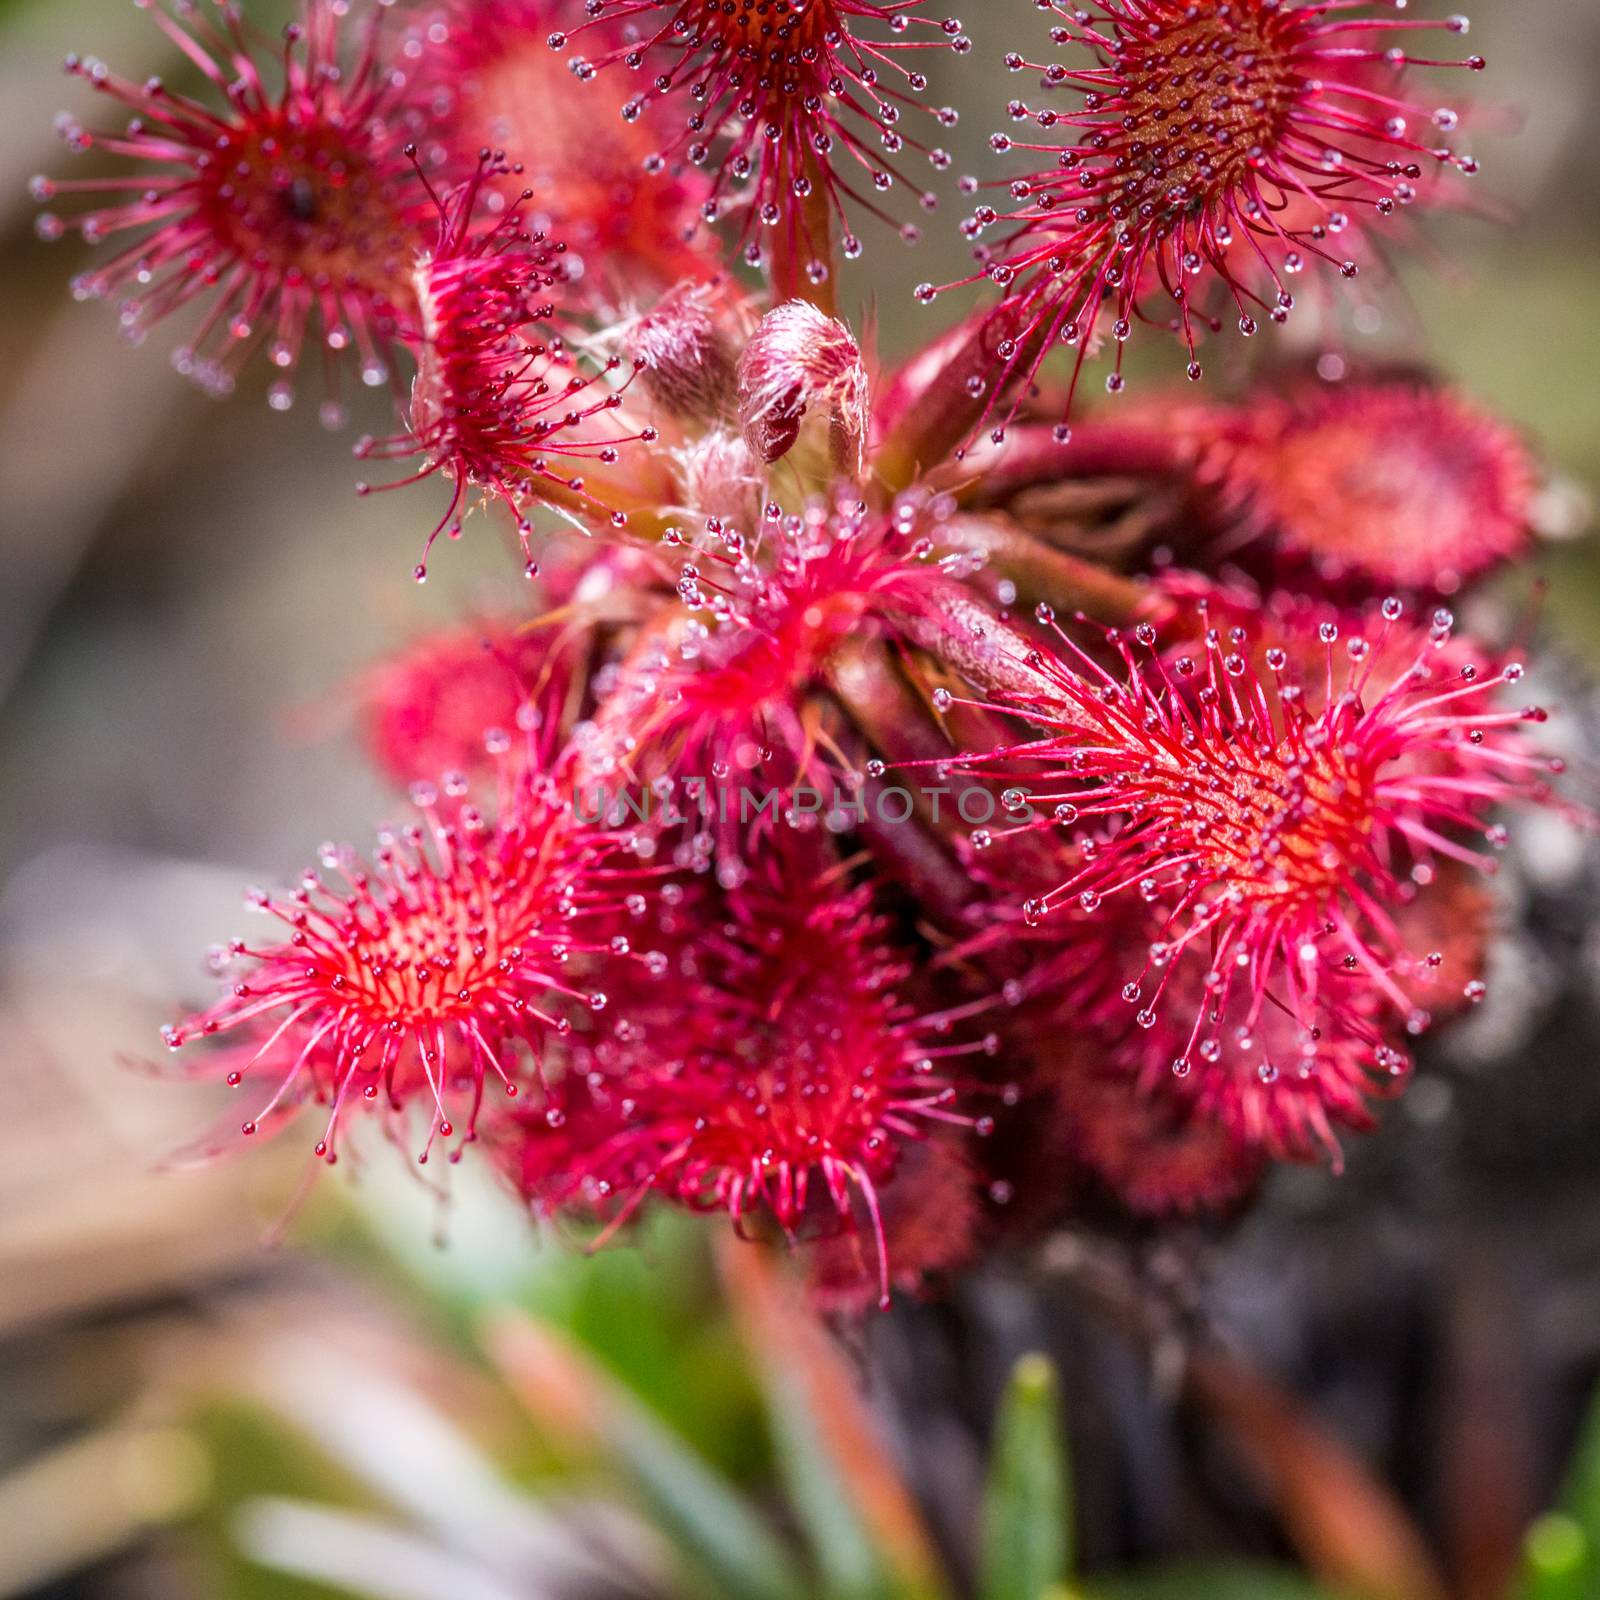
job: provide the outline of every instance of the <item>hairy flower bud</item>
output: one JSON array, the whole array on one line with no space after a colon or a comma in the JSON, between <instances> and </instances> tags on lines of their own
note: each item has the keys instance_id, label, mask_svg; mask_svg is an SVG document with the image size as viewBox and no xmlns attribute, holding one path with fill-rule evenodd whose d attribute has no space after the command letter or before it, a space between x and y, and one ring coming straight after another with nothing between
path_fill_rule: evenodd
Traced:
<instances>
[{"instance_id":1,"label":"hairy flower bud","mask_svg":"<svg viewBox=\"0 0 1600 1600\"><path fill-rule=\"evenodd\" d=\"M775 462L795 446L804 416L813 409L824 411L829 421L835 464L859 477L863 469L869 409L869 385L859 346L846 326L804 301L794 300L781 305L764 317L745 350L738 367L739 419L750 448L763 462Z\"/></svg>"},{"instance_id":2,"label":"hairy flower bud","mask_svg":"<svg viewBox=\"0 0 1600 1600\"><path fill-rule=\"evenodd\" d=\"M702 284L682 283L669 290L650 309L626 321L618 332L618 341L643 363L640 380L652 399L671 414L691 420L714 421L732 415L736 401L736 359L731 328L717 314L711 291Z\"/></svg>"},{"instance_id":3,"label":"hairy flower bud","mask_svg":"<svg viewBox=\"0 0 1600 1600\"><path fill-rule=\"evenodd\" d=\"M742 437L724 427L715 427L674 453L678 466L682 507L732 529L754 529L760 514L762 479L752 452Z\"/></svg>"}]
</instances>

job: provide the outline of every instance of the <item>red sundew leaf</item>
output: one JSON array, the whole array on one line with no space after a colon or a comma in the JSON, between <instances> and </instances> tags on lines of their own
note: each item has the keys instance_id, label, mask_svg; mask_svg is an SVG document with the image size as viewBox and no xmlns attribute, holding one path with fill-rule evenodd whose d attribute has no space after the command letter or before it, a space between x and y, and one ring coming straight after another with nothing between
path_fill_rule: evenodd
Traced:
<instances>
[{"instance_id":1,"label":"red sundew leaf","mask_svg":"<svg viewBox=\"0 0 1600 1600\"><path fill-rule=\"evenodd\" d=\"M540 726L553 726L570 687L572 668L560 628L553 626L529 631L501 616L426 635L364 671L355 685L364 739L372 762L392 781L403 786L448 772L477 773L493 769L493 760L484 741L496 730L507 734L537 711Z\"/></svg>"},{"instance_id":2,"label":"red sundew leaf","mask_svg":"<svg viewBox=\"0 0 1600 1600\"><path fill-rule=\"evenodd\" d=\"M316 1155L333 1163L340 1120L357 1113L377 1114L399 1138L410 1113L422 1107L428 1140L418 1159L426 1161L436 1139L448 1144L461 1120L461 1146L473 1141L486 1090L497 1085L510 1097L540 1078L543 1046L570 1031L572 1015L604 1010L608 996L591 982L585 966L618 948L617 929L632 883L619 839L578 820L556 777L510 759L511 735L499 745L498 800L488 815L466 801L464 780L413 789L418 821L382 836L370 860L329 844L293 891L252 891L248 901L282 930L259 944L236 939L217 962L229 990L215 1005L163 1031L171 1049L227 1034L231 1047L210 1060L211 1071L237 1088L268 1079L267 1098L255 1092L242 1131L249 1136L310 1100L329 1107Z\"/></svg>"},{"instance_id":3,"label":"red sundew leaf","mask_svg":"<svg viewBox=\"0 0 1600 1600\"><path fill-rule=\"evenodd\" d=\"M1394 71L1405 66L1482 68L1481 56L1443 62L1402 47L1417 29L1465 33L1467 22L1357 15L1355 6L1323 0L1289 7L1270 0L1047 0L1053 41L1077 52L1066 60L1039 65L1012 51L1008 67L1039 72L1045 92L1066 91L1069 104L1011 102L1010 118L1042 129L1037 139L996 133L993 149L1029 151L1049 163L1016 179L995 181L1012 199L978 205L964 229L972 239L997 226L1007 230L999 244L978 248L982 270L967 282L990 280L1007 292L1000 309L1012 340L1030 342L1021 370L1031 380L1046 350L1062 343L1076 352L1063 425L1085 360L1103 335L1116 343L1108 391L1123 389L1122 350L1136 322L1170 323L1187 350L1189 377L1200 378L1196 326L1221 331L1217 306L1228 306L1247 336L1263 317L1284 321L1296 302L1289 284L1309 264L1353 278L1360 269L1341 234L1370 226L1419 197L1424 168L1475 172L1472 159L1426 137L1455 130L1460 116L1403 98L1393 87Z\"/></svg>"},{"instance_id":4,"label":"red sundew leaf","mask_svg":"<svg viewBox=\"0 0 1600 1600\"><path fill-rule=\"evenodd\" d=\"M415 267L417 371L404 432L380 439L365 438L355 447L358 458L419 463L407 478L380 485L359 484L357 493L402 488L440 475L453 486L448 507L429 535L414 578L425 581L427 557L441 532L459 536L473 491L510 509L531 578L537 573L530 546L532 506L542 505L583 515L619 531L629 524L623 503L588 485L583 468L613 466L625 444L654 442L657 429L611 420L625 405L625 391L643 363L613 355L592 371L581 371L558 325L558 303L549 296L569 278L566 245L526 226L523 208L532 196L525 190L517 205L480 224L474 220L486 182L505 168L503 158L485 153L471 179L438 201L438 239Z\"/></svg>"},{"instance_id":5,"label":"red sundew leaf","mask_svg":"<svg viewBox=\"0 0 1600 1600\"><path fill-rule=\"evenodd\" d=\"M81 300L121 294L120 324L135 340L182 308L209 303L198 330L173 356L176 367L216 394L227 393L247 356L263 346L282 375L267 391L270 404L281 411L294 403L293 373L311 329L329 353L351 352L367 385L384 385L415 307L409 267L429 231L431 206L405 151L424 119L401 73L382 63L377 8L353 51L342 40L344 7L329 0L304 0L286 49L255 34L232 6L216 8L216 22L191 5L175 6L176 18L152 3L148 14L211 83L215 104L189 98L153 79L134 85L96 60L70 56L67 70L135 114L127 130L100 134L64 118L62 134L73 150L102 149L133 165L120 175L76 180L34 179L33 194L42 202L69 195L105 196L109 204L74 216L41 213L37 231L50 240L74 229L95 243L126 232L136 235L111 261L78 277L73 291ZM332 427L346 420L331 370L322 419ZM274 57L282 61L279 88L268 87Z\"/></svg>"},{"instance_id":6,"label":"red sundew leaf","mask_svg":"<svg viewBox=\"0 0 1600 1600\"><path fill-rule=\"evenodd\" d=\"M771 252L780 294L794 295L808 283L831 297L829 234L835 221L856 210L893 222L877 197L908 181L894 158L907 147L923 151L937 171L949 166L949 153L924 147L902 128L902 108L930 112L942 127L957 121L953 109L925 107L924 50L943 47L963 55L972 48L956 20L921 15L921 0L826 0L786 10L758 8L753 0L597 0L577 27L548 36L553 50L576 44L595 50L592 57L574 56L571 69L585 82L632 67L647 81L622 109L627 119L681 107L682 127L663 143L652 164L659 171L679 157L696 166L715 163L703 214L709 220L736 208L741 216L740 239L752 264L764 260L763 230L777 234ZM861 253L860 241L846 230L839 245L847 258ZM621 42L607 32L612 18L632 24ZM915 239L918 229L905 223L901 235ZM923 191L920 202L931 210L935 197Z\"/></svg>"},{"instance_id":7,"label":"red sundew leaf","mask_svg":"<svg viewBox=\"0 0 1600 1600\"><path fill-rule=\"evenodd\" d=\"M400 52L413 81L411 95L429 110L428 140L452 181L468 178L482 149L504 150L511 169L492 181L500 200L510 205L528 188L546 231L566 241L582 271L569 290L569 302L602 309L637 297L641 282L670 286L713 281L724 273L716 238L696 225L710 189L709 179L677 162L668 170L647 170L647 162L671 131L655 107L628 121L621 114L631 86L620 73L598 83L580 84L547 42L550 30L570 8L556 0L443 0L406 31Z\"/></svg>"},{"instance_id":8,"label":"red sundew leaf","mask_svg":"<svg viewBox=\"0 0 1600 1600\"><path fill-rule=\"evenodd\" d=\"M1058 854L1053 883L1015 890L1010 916L997 909L992 939L1015 939L1035 956L1028 982L1115 1039L1129 1032L1123 1063L1149 1086L1173 1077L1200 1108L1278 1155L1338 1154L1331 1124L1368 1125L1367 1096L1397 1085L1409 1067L1403 1041L1433 1020L1415 994L1427 952L1406 950L1396 913L1453 863L1488 873L1507 831L1488 815L1500 803L1549 804L1548 773L1563 770L1528 736L1543 710L1498 704L1496 692L1522 679L1520 662L1495 667L1450 642L1451 618L1437 612L1427 635L1402 626L1398 600L1344 627L1328 617L1274 616L1262 654L1243 624L1224 630L1226 606L1204 618L1199 652L1160 651L1154 623L1107 639L1122 671L1113 672L1057 630L1064 654L1032 647L1024 661L1038 676L1033 694L1011 694L1009 708L1048 731L1041 737L970 758L964 771L1012 779L1016 821L998 835L1042 839ZM980 862L994 829L971 837ZM1469 979L1463 997L1481 997L1482 984Z\"/></svg>"},{"instance_id":9,"label":"red sundew leaf","mask_svg":"<svg viewBox=\"0 0 1600 1600\"><path fill-rule=\"evenodd\" d=\"M863 1231L879 1302L887 1305L892 1279L881 1200L909 1150L946 1128L980 1126L961 1106L961 1087L944 1070L954 1058L992 1053L995 1044L952 1031L982 1004L920 1014L911 1000L910 966L873 903L872 884L850 885L823 838L769 820L738 858L739 871L719 873L719 893L685 897L683 913L655 963L656 987L632 995L626 1026L584 1052L503 1144L506 1166L531 1203L547 1213L598 1216L607 1223L602 1242L650 1199L728 1216L739 1234L778 1230L795 1243Z\"/></svg>"},{"instance_id":10,"label":"red sundew leaf","mask_svg":"<svg viewBox=\"0 0 1600 1600\"><path fill-rule=\"evenodd\" d=\"M1258 391L1245 407L1196 412L1174 430L1228 527L1208 549L1208 558L1289 572L1310 570L1323 584L1380 594L1395 592L1446 595L1523 553L1531 541L1538 473L1524 446L1508 426L1450 390L1410 381L1353 381L1335 388L1303 384L1284 395Z\"/></svg>"}]
</instances>

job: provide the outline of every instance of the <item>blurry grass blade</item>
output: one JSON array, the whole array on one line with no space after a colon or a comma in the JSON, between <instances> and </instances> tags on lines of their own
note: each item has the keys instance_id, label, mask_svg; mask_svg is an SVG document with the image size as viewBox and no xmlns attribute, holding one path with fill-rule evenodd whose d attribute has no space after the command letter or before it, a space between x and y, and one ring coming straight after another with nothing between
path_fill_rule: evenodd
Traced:
<instances>
[{"instance_id":1,"label":"blurry grass blade","mask_svg":"<svg viewBox=\"0 0 1600 1600\"><path fill-rule=\"evenodd\" d=\"M442 1549L416 1534L373 1515L279 1498L258 1498L241 1507L234 1524L238 1545L251 1560L279 1573L380 1600L540 1600L558 1595L556 1588L530 1587L526 1577L511 1586L476 1568L468 1559Z\"/></svg>"},{"instance_id":2,"label":"blurry grass blade","mask_svg":"<svg viewBox=\"0 0 1600 1600\"><path fill-rule=\"evenodd\" d=\"M657 1527L713 1587L699 1593L734 1600L810 1600L788 1548L735 1491L574 1344L516 1311L499 1312L484 1330L485 1349L534 1420L551 1430L553 1444L600 1449L626 1478L653 1517Z\"/></svg>"},{"instance_id":3,"label":"blurry grass blade","mask_svg":"<svg viewBox=\"0 0 1600 1600\"><path fill-rule=\"evenodd\" d=\"M1559 1506L1583 1531L1591 1550L1598 1554L1590 1559L1600 1558L1600 1393L1596 1393L1565 1475Z\"/></svg>"},{"instance_id":4,"label":"blurry grass blade","mask_svg":"<svg viewBox=\"0 0 1600 1600\"><path fill-rule=\"evenodd\" d=\"M379 1498L408 1513L443 1545L472 1553L488 1569L519 1576L532 1573L574 1583L595 1582L606 1575L575 1531L510 1484L470 1435L403 1374L371 1355L364 1361L331 1340L291 1337L270 1341L252 1359L250 1389L277 1414L287 1418ZM435 1380L442 1384L448 1375L442 1366Z\"/></svg>"},{"instance_id":5,"label":"blurry grass blade","mask_svg":"<svg viewBox=\"0 0 1600 1600\"><path fill-rule=\"evenodd\" d=\"M1291 1394L1220 1356L1197 1354L1191 1358L1186 1376L1190 1394L1225 1428L1253 1466L1260 1487L1280 1517L1289 1538L1307 1564L1323 1581L1370 1600L1441 1600L1447 1589L1420 1534L1393 1496L1341 1442L1307 1414Z\"/></svg>"},{"instance_id":6,"label":"blurry grass blade","mask_svg":"<svg viewBox=\"0 0 1600 1600\"><path fill-rule=\"evenodd\" d=\"M1600 1592L1600 1395L1595 1396L1568 1466L1556 1510L1533 1523L1524 1542L1523 1580L1518 1593L1521 1600L1590 1600Z\"/></svg>"},{"instance_id":7,"label":"blurry grass blade","mask_svg":"<svg viewBox=\"0 0 1600 1600\"><path fill-rule=\"evenodd\" d=\"M431 1240L438 1219L435 1200L408 1174L376 1161L358 1189L345 1195L362 1229L345 1247L359 1251L367 1240L383 1248L386 1265L399 1264L407 1291L421 1298L430 1316L443 1310L464 1347L476 1346L482 1321L510 1303L544 1324L561 1327L701 1455L730 1477L740 1478L762 1454L759 1406L753 1382L738 1362L727 1318L704 1314L708 1298L715 1292L699 1219L666 1211L640 1219L633 1249L587 1254L554 1239L530 1241L525 1209L510 1202L503 1185L479 1165L467 1161L451 1173L450 1249L442 1252Z\"/></svg>"},{"instance_id":8,"label":"blurry grass blade","mask_svg":"<svg viewBox=\"0 0 1600 1600\"><path fill-rule=\"evenodd\" d=\"M1072 1495L1060 1418L1059 1391L1055 1369L1045 1355L1025 1354L1015 1365L999 1410L984 1502L982 1600L1042 1600L1056 1583L1064 1583L1072 1565Z\"/></svg>"},{"instance_id":9,"label":"blurry grass blade","mask_svg":"<svg viewBox=\"0 0 1600 1600\"><path fill-rule=\"evenodd\" d=\"M1137 1574L1097 1579L1076 1591L1085 1600L1341 1600L1341 1596L1316 1585L1313 1581L1287 1569L1243 1563L1194 1564L1183 1563Z\"/></svg>"},{"instance_id":10,"label":"blurry grass blade","mask_svg":"<svg viewBox=\"0 0 1600 1600\"><path fill-rule=\"evenodd\" d=\"M768 1252L729 1237L718 1258L732 1309L747 1349L758 1366L771 1409L780 1469L816 1556L825 1595L836 1597L880 1595L939 1596L948 1592L939 1563L917 1507L860 1396L857 1381L795 1282L780 1273Z\"/></svg>"},{"instance_id":11,"label":"blurry grass blade","mask_svg":"<svg viewBox=\"0 0 1600 1600\"><path fill-rule=\"evenodd\" d=\"M1558 1511L1540 1518L1529 1528L1524 1544L1524 1565L1522 1582L1515 1592L1518 1600L1593 1600L1600 1572L1595 1546L1576 1519Z\"/></svg>"},{"instance_id":12,"label":"blurry grass blade","mask_svg":"<svg viewBox=\"0 0 1600 1600\"><path fill-rule=\"evenodd\" d=\"M202 1446L190 1433L168 1428L117 1427L82 1438L21 1465L0 1480L0 1596L20 1595L100 1561L131 1544L150 1528L186 1516L207 1493L211 1464Z\"/></svg>"}]
</instances>

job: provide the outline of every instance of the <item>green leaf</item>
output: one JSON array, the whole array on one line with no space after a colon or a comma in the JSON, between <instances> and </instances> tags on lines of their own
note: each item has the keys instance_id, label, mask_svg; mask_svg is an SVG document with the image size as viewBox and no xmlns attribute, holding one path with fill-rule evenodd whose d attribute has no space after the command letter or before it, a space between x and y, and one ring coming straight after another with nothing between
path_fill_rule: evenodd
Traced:
<instances>
[{"instance_id":1,"label":"green leaf","mask_svg":"<svg viewBox=\"0 0 1600 1600\"><path fill-rule=\"evenodd\" d=\"M950 1592L939 1559L897 1463L884 1445L854 1373L804 1297L800 1283L766 1253L728 1239L720 1252L720 1268L730 1307L765 1394L777 1468L818 1572L817 1600L942 1600Z\"/></svg>"},{"instance_id":2,"label":"green leaf","mask_svg":"<svg viewBox=\"0 0 1600 1600\"><path fill-rule=\"evenodd\" d=\"M1521 1584L1517 1591L1522 1600L1592 1600L1596 1567L1596 1552L1582 1525L1574 1518L1558 1512L1538 1518L1528 1531L1524 1543L1524 1564Z\"/></svg>"},{"instance_id":3,"label":"green leaf","mask_svg":"<svg viewBox=\"0 0 1600 1600\"><path fill-rule=\"evenodd\" d=\"M885 1567L819 1435L799 1385L785 1380L779 1373L768 1373L767 1388L776 1459L789 1498L816 1561L823 1593L830 1600L871 1600L886 1593Z\"/></svg>"},{"instance_id":4,"label":"green leaf","mask_svg":"<svg viewBox=\"0 0 1600 1600\"><path fill-rule=\"evenodd\" d=\"M1600 1551L1600 1394L1592 1402L1568 1467L1557 1507L1581 1529L1590 1548L1592 1561Z\"/></svg>"},{"instance_id":5,"label":"green leaf","mask_svg":"<svg viewBox=\"0 0 1600 1600\"><path fill-rule=\"evenodd\" d=\"M378 1275L383 1289L408 1301L428 1318L438 1339L467 1354L473 1349L480 1317L509 1304L572 1336L714 1467L738 1481L756 1480L771 1471L759 1394L724 1314L706 1314L716 1296L701 1219L663 1211L644 1219L627 1237L594 1254L538 1237L524 1213L481 1166L465 1163L453 1173L448 1249L437 1247L438 1201L405 1173L374 1166L358 1190L325 1185L314 1218L324 1226L323 1248L339 1256L348 1269Z\"/></svg>"},{"instance_id":6,"label":"green leaf","mask_svg":"<svg viewBox=\"0 0 1600 1600\"><path fill-rule=\"evenodd\" d=\"M551 1407L582 1419L568 1447L592 1453L623 1481L640 1504L641 1511L693 1571L695 1587L688 1592L722 1600L811 1600L796 1558L758 1510L741 1497L738 1490L567 1333L507 1307L483 1324L484 1349L528 1414L561 1432Z\"/></svg>"},{"instance_id":7,"label":"green leaf","mask_svg":"<svg viewBox=\"0 0 1600 1600\"><path fill-rule=\"evenodd\" d=\"M808 1588L796 1571L790 1553L755 1510L689 1448L639 1406L614 1405L602 1426L608 1445L662 1533L731 1600L807 1600Z\"/></svg>"},{"instance_id":8,"label":"green leaf","mask_svg":"<svg viewBox=\"0 0 1600 1600\"><path fill-rule=\"evenodd\" d=\"M1331 1592L1288 1568L1229 1562L1225 1563L1177 1563L1114 1578L1097 1578L1074 1592L1083 1600L1338 1600Z\"/></svg>"},{"instance_id":9,"label":"green leaf","mask_svg":"<svg viewBox=\"0 0 1600 1600\"><path fill-rule=\"evenodd\" d=\"M1058 1385L1054 1366L1042 1354L1029 1354L1018 1360L1000 1406L983 1508L982 1596L987 1600L1042 1600L1054 1586L1064 1584L1072 1565L1072 1502L1065 1444L1061 1427Z\"/></svg>"},{"instance_id":10,"label":"green leaf","mask_svg":"<svg viewBox=\"0 0 1600 1600\"><path fill-rule=\"evenodd\" d=\"M1592 1404L1567 1467L1564 1483L1555 1508L1532 1525L1524 1542L1524 1561L1521 1582L1516 1592L1524 1600L1590 1600L1600 1589L1600 1395Z\"/></svg>"},{"instance_id":11,"label":"green leaf","mask_svg":"<svg viewBox=\"0 0 1600 1600\"><path fill-rule=\"evenodd\" d=\"M223 1399L199 1407L191 1422L206 1443L214 1474L208 1503L191 1528L191 1550L207 1567L207 1591L221 1600L325 1600L348 1592L268 1569L240 1552L232 1522L237 1510L254 1497L266 1494L289 1494L341 1506L372 1507L376 1501L355 1476L328 1460L311 1440L248 1401Z\"/></svg>"}]
</instances>

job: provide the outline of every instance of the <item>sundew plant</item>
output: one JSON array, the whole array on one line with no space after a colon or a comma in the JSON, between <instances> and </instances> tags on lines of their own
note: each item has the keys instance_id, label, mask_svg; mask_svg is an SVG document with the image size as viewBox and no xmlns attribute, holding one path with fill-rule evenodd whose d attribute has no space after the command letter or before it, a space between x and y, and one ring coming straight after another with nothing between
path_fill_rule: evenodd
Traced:
<instances>
[{"instance_id":1,"label":"sundew plant","mask_svg":"<svg viewBox=\"0 0 1600 1600\"><path fill-rule=\"evenodd\" d=\"M1434 214L1472 207L1474 95L1493 79L1460 18L1397 0L1006 0L963 22L920 0L307 0L280 38L237 0L140 0L185 63L181 87L74 56L60 170L33 180L39 235L96 247L72 288L135 337L171 337L175 369L221 397L257 370L275 410L309 400L339 430L362 386L392 397L393 419L356 443L352 485L386 507L397 566L425 582L464 540L503 546L521 606L426 633L362 677L364 747L404 813L359 847L308 839L304 873L248 893L249 930L212 955L215 993L175 997L165 1040L177 1072L233 1086L219 1152L282 1135L328 1166L357 1144L446 1182L453 1163L478 1163L570 1238L606 1245L661 1207L711 1214L746 1240L790 1245L829 1309L860 1312L930 1290L1076 1216L1237 1217L1276 1163L1341 1164L1412 1077L1415 1041L1482 1001L1498 934L1494 870L1518 820L1537 810L1581 819L1529 672L1524 628L1497 607L1538 528L1544 474L1535 445L1404 347L1347 337L1412 256L1426 272ZM841 304L842 267L943 227L971 241L970 276L914 291L917 348L885 353ZM939 93L999 37L1013 89L975 175L957 172ZM1171 380L1133 381L1123 351L1163 354Z\"/></svg>"}]
</instances>

